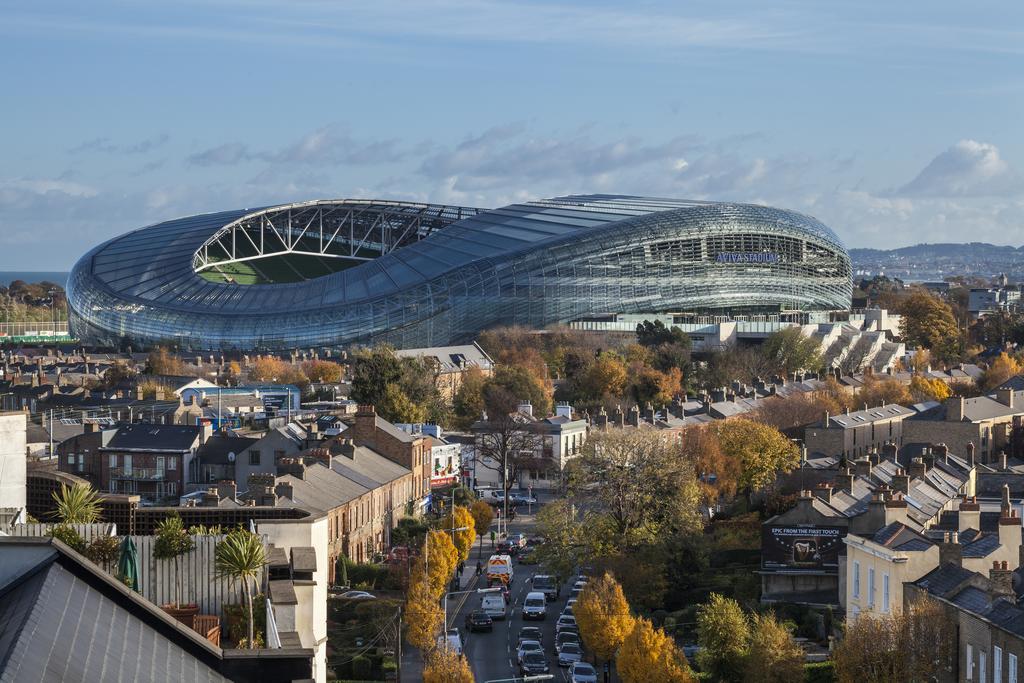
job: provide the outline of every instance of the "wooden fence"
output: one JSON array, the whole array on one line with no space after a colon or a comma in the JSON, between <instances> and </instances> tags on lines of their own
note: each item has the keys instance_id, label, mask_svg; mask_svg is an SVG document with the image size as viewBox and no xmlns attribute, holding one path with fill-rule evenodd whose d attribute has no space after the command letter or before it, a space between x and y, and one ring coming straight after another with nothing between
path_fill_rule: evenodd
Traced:
<instances>
[{"instance_id":1,"label":"wooden fence","mask_svg":"<svg viewBox=\"0 0 1024 683\"><path fill-rule=\"evenodd\" d=\"M132 536L138 552L139 572L139 593L157 606L174 602L177 577L181 576L181 602L198 604L201 613L223 616L223 605L242 603L240 582L224 577L218 577L215 565L215 549L225 535L192 535L195 547L192 551L179 557L176 565L175 560L160 560L152 555L157 538L153 536ZM98 536L112 536L112 525L111 524L72 525L88 543ZM9 533L15 536L45 536L53 524L16 524L10 528ZM116 576L118 561L114 560L109 566L100 566L105 572ZM256 586L264 586L264 570L260 571Z\"/></svg>"}]
</instances>

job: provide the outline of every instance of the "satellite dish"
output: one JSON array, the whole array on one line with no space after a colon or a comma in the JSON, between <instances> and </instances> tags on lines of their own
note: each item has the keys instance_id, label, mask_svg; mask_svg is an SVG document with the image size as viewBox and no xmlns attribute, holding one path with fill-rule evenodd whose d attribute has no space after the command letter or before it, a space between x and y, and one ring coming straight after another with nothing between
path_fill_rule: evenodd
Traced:
<instances>
[{"instance_id":1,"label":"satellite dish","mask_svg":"<svg viewBox=\"0 0 1024 683\"><path fill-rule=\"evenodd\" d=\"M229 462L234 462L236 458L236 454L233 452L229 452L227 457L228 457Z\"/></svg>"}]
</instances>

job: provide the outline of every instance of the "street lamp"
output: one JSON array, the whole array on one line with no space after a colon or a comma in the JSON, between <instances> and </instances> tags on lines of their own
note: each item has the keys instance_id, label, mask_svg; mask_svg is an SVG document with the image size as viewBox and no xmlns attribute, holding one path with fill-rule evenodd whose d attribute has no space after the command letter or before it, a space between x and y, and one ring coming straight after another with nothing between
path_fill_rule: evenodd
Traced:
<instances>
[{"instance_id":1,"label":"street lamp","mask_svg":"<svg viewBox=\"0 0 1024 683\"><path fill-rule=\"evenodd\" d=\"M492 588L487 588L471 590L457 591L450 591L445 594L443 602L444 604L444 628L446 632L448 628L447 615L447 602L450 596L463 594L478 593L476 594L494 593L502 591L500 587L496 587Z\"/></svg>"}]
</instances>

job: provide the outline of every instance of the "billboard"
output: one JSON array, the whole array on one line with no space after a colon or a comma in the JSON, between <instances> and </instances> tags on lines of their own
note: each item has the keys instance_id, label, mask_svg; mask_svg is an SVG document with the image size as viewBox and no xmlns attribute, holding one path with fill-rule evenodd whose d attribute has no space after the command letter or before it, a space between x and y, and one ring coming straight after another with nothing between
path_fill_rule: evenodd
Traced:
<instances>
[{"instance_id":1,"label":"billboard","mask_svg":"<svg viewBox=\"0 0 1024 683\"><path fill-rule=\"evenodd\" d=\"M798 571L838 570L838 557L844 546L843 539L847 532L847 528L835 526L793 526L764 524L762 528L762 569Z\"/></svg>"}]
</instances>

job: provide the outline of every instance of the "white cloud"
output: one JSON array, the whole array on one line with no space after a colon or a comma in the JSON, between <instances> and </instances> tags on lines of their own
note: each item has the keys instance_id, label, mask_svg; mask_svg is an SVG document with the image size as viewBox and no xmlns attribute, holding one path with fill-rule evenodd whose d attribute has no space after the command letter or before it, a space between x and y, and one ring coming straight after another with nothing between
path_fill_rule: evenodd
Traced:
<instances>
[{"instance_id":1,"label":"white cloud","mask_svg":"<svg viewBox=\"0 0 1024 683\"><path fill-rule=\"evenodd\" d=\"M912 180L895 192L900 195L926 197L969 197L1011 195L1020 195L1024 190L1021 178L1000 155L999 149L995 145L968 139L962 140L938 155Z\"/></svg>"}]
</instances>

